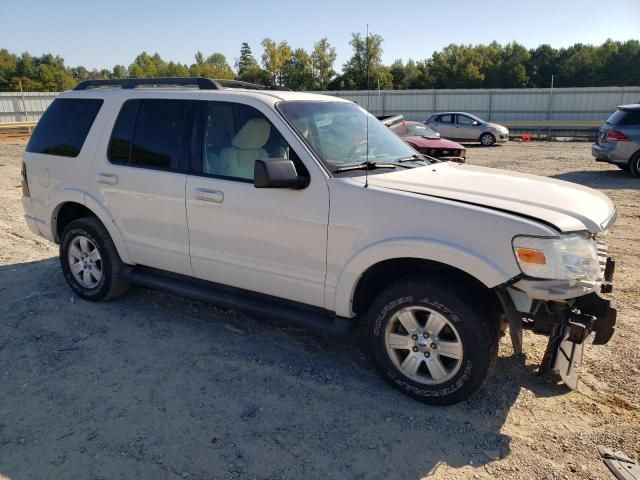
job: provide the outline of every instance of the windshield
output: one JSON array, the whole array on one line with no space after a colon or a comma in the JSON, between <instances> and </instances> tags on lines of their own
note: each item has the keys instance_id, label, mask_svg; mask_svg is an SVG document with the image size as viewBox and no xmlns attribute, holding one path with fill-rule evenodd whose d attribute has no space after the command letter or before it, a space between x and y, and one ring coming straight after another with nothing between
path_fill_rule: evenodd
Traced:
<instances>
[{"instance_id":1,"label":"windshield","mask_svg":"<svg viewBox=\"0 0 640 480\"><path fill-rule=\"evenodd\" d=\"M343 102L293 101L286 101L278 104L278 109L305 140L323 162L333 170L337 168L367 162L390 162L416 155L416 152L374 117L356 104ZM368 122L368 145L367 142L367 120Z\"/></svg>"},{"instance_id":2,"label":"windshield","mask_svg":"<svg viewBox=\"0 0 640 480\"><path fill-rule=\"evenodd\" d=\"M438 134L430 128L423 124L415 123L408 123L406 126L406 135L410 136L438 137Z\"/></svg>"}]
</instances>

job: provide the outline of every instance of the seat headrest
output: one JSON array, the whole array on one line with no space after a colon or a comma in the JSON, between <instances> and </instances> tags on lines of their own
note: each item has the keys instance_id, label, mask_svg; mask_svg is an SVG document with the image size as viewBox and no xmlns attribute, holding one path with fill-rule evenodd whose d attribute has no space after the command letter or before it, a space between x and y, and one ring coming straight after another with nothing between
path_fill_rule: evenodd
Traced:
<instances>
[{"instance_id":1,"label":"seat headrest","mask_svg":"<svg viewBox=\"0 0 640 480\"><path fill-rule=\"evenodd\" d=\"M232 145L236 148L245 150L262 148L267 142L269 138L271 125L265 119L255 118L249 120L236 134L232 141Z\"/></svg>"}]
</instances>

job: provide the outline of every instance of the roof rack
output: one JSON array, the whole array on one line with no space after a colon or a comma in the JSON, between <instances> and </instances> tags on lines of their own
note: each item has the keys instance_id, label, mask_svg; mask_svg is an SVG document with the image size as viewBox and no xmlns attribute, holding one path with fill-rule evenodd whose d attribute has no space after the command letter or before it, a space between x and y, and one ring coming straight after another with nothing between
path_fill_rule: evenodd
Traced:
<instances>
[{"instance_id":1,"label":"roof rack","mask_svg":"<svg viewBox=\"0 0 640 480\"><path fill-rule=\"evenodd\" d=\"M187 78L134 78L103 80L94 80L84 81L78 84L74 90L85 90L99 88L114 88L131 89L139 87L159 87L164 86L185 87L193 87L204 90L214 90L219 89L215 82L209 79L193 77Z\"/></svg>"},{"instance_id":2,"label":"roof rack","mask_svg":"<svg viewBox=\"0 0 640 480\"><path fill-rule=\"evenodd\" d=\"M283 87L272 87L235 80L213 79L194 77L177 77L173 78L134 78L103 80L91 80L80 82L73 90L85 90L101 88L113 88L132 89L140 87L161 87L165 86L174 87L189 87L204 90L239 89L264 90L279 90L290 91L290 89Z\"/></svg>"},{"instance_id":3,"label":"roof rack","mask_svg":"<svg viewBox=\"0 0 640 480\"><path fill-rule=\"evenodd\" d=\"M277 86L267 86L236 80L219 79L217 80L213 80L219 88L228 89L232 89L236 88L241 89L264 90L289 91L293 91L287 87Z\"/></svg>"}]
</instances>

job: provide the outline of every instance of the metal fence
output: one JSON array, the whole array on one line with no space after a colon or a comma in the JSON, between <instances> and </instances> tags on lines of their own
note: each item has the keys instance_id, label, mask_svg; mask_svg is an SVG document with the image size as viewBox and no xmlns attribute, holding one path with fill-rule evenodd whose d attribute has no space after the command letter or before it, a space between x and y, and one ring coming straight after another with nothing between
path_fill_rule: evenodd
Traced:
<instances>
[{"instance_id":1,"label":"metal fence","mask_svg":"<svg viewBox=\"0 0 640 480\"><path fill-rule=\"evenodd\" d=\"M365 107L369 104L369 110L376 115L402 114L409 120L425 120L429 114L440 111L463 111L471 113L488 120L510 122L544 122L548 121L579 122L591 121L602 122L613 112L618 105L640 102L640 86L635 87L610 87L542 89L538 88L524 89L468 89L446 90L397 90L371 91L367 100L367 91L346 91L318 92L350 99Z\"/></svg>"},{"instance_id":2,"label":"metal fence","mask_svg":"<svg viewBox=\"0 0 640 480\"><path fill-rule=\"evenodd\" d=\"M520 123L544 125L551 121L577 127L584 126L585 122L596 123L603 122L618 105L640 102L640 86L633 87L564 88L550 89L470 89L448 90L397 90L371 91L367 100L367 91L341 91L317 92L350 99L366 107L369 103L369 110L375 115L402 114L409 120L423 120L433 112L450 110L470 112L488 120L515 124ZM0 123L36 121L57 94L56 92L0 92Z\"/></svg>"},{"instance_id":3,"label":"metal fence","mask_svg":"<svg viewBox=\"0 0 640 480\"><path fill-rule=\"evenodd\" d=\"M0 92L0 123L37 121L48 106L58 94L58 92Z\"/></svg>"}]
</instances>

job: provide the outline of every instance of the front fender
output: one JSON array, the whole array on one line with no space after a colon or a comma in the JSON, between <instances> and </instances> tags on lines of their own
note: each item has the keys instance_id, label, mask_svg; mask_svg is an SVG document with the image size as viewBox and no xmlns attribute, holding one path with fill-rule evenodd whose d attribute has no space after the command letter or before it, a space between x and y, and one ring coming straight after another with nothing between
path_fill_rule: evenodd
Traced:
<instances>
[{"instance_id":1,"label":"front fender","mask_svg":"<svg viewBox=\"0 0 640 480\"><path fill-rule=\"evenodd\" d=\"M339 277L335 293L335 310L337 315L347 317L353 317L352 304L357 284L364 273L372 266L382 261L400 258L413 258L441 263L458 269L476 278L486 286L492 288L509 280L520 273L516 264L501 267L490 260L458 245L426 238L404 238L400 239L389 239L372 244L357 252L346 264Z\"/></svg>"}]
</instances>

